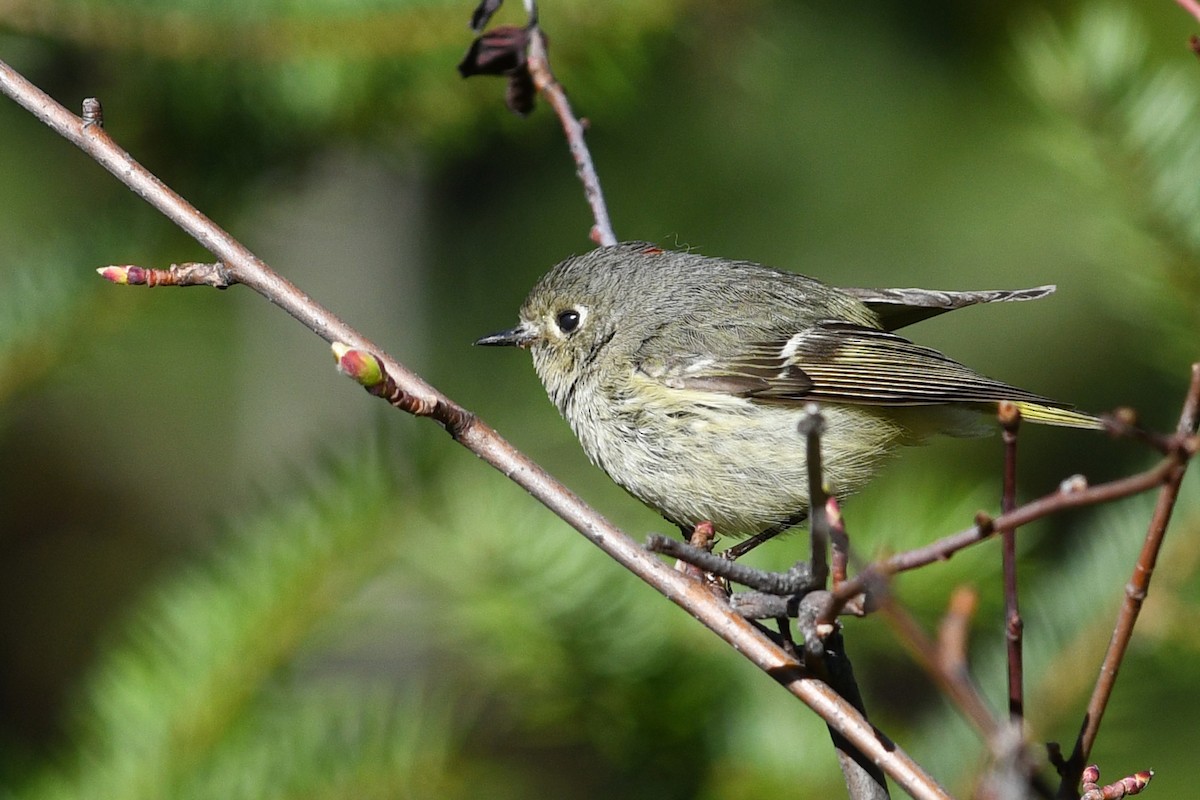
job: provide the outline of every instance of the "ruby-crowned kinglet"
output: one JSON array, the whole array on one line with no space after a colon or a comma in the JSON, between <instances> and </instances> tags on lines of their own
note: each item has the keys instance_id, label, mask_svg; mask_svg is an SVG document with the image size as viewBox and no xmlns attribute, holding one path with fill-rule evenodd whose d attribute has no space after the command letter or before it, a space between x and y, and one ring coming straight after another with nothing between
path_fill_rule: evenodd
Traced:
<instances>
[{"instance_id":1,"label":"ruby-crowned kinglet","mask_svg":"<svg viewBox=\"0 0 1200 800\"><path fill-rule=\"evenodd\" d=\"M1027 421L1099 429L1100 421L1040 396L985 377L934 350L911 343L890 331L950 310L978 303L1035 299L1052 293L1054 286L1014 291L948 292L917 289L837 289L810 278L751 263L665 250L639 241L598 249L558 264L536 284L522 306L517 327L479 339L475 344L517 346L531 350L536 372L591 460L620 485L681 528L711 520L717 531L730 535L752 534L801 518L809 502L805 447L797 428L807 403L818 402L827 422L821 443L826 479L836 496L861 489L898 445L915 443L932 434L971 435L992 429L999 401L1014 401Z\"/></svg>"}]
</instances>

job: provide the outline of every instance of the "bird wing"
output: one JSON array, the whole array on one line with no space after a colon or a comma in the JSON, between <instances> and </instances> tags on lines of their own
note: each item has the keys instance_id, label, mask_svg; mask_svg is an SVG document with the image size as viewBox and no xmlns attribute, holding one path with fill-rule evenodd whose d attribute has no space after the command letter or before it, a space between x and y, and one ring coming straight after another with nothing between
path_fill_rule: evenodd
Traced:
<instances>
[{"instance_id":1,"label":"bird wing","mask_svg":"<svg viewBox=\"0 0 1200 800\"><path fill-rule=\"evenodd\" d=\"M697 355L668 359L650 359L638 368L670 387L730 394L766 403L795 404L810 401L898 407L955 404L989 404L1007 400L1017 403L1027 420L1089 428L1100 425L1092 417L1069 410L1064 404L986 377L931 348L920 346L890 332L844 322L826 321L786 338L751 344L732 357Z\"/></svg>"},{"instance_id":2,"label":"bird wing","mask_svg":"<svg viewBox=\"0 0 1200 800\"><path fill-rule=\"evenodd\" d=\"M1044 298L1057 290L1055 285L1046 285L1027 289L1014 290L946 291L910 288L875 289L871 288L844 288L840 290L854 297L877 313L885 330L892 331L946 312L971 305L986 303L1024 301Z\"/></svg>"},{"instance_id":3,"label":"bird wing","mask_svg":"<svg viewBox=\"0 0 1200 800\"><path fill-rule=\"evenodd\" d=\"M931 348L920 346L892 333L847 323L827 322L813 327L797 335L785 345L784 352L791 351L789 361L804 372L812 382L812 389L804 399L896 406L1026 400L1054 404L1046 398L986 377Z\"/></svg>"}]
</instances>

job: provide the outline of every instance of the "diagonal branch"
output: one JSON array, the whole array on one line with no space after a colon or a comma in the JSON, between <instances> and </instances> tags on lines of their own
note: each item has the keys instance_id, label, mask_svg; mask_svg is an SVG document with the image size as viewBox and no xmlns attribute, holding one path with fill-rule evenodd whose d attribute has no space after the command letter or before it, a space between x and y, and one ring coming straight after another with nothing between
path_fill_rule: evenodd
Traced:
<instances>
[{"instance_id":1,"label":"diagonal branch","mask_svg":"<svg viewBox=\"0 0 1200 800\"><path fill-rule=\"evenodd\" d=\"M84 126L83 120L71 113L0 60L0 90L92 158L206 248L226 267L234 281L250 287L328 342L340 342L374 353L395 388L389 399L399 399L397 405L418 416L428 416L446 428L452 437L526 490L603 551L688 612L807 705L918 800L949 800L950 796L913 759L865 720L859 712L822 682L806 675L800 665L753 626L711 595L703 585L668 567L585 503L477 417L442 394L270 268L253 253L158 179L113 141L100 125Z\"/></svg>"}]
</instances>

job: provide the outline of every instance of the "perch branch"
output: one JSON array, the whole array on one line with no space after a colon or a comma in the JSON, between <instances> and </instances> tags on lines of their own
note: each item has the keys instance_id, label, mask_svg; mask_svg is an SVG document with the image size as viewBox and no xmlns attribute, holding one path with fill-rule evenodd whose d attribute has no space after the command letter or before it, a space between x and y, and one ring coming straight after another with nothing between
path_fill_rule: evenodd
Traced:
<instances>
[{"instance_id":1,"label":"perch branch","mask_svg":"<svg viewBox=\"0 0 1200 800\"><path fill-rule=\"evenodd\" d=\"M749 623L716 599L700 584L668 567L603 517L479 419L428 384L270 268L254 254L129 156L99 124L85 127L83 119L71 113L0 60L0 90L84 152L197 241L227 267L233 278L277 305L323 339L373 353L412 413L436 420L459 442L526 490L602 550L689 613L807 705L918 800L949 800L950 796L913 759L867 722L860 713L823 683L806 675L800 665Z\"/></svg>"}]
</instances>

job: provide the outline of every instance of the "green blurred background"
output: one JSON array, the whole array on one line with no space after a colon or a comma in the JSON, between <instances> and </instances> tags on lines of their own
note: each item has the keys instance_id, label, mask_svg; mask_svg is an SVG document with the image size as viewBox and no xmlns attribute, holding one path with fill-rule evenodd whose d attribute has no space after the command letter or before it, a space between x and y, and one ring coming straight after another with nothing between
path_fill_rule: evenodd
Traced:
<instances>
[{"instance_id":1,"label":"green blurred background","mask_svg":"<svg viewBox=\"0 0 1200 800\"><path fill-rule=\"evenodd\" d=\"M599 797L670 798L827 797L843 792L823 725L761 674L429 424L391 411L336 374L325 344L249 291L117 289L96 277L94 266L206 260L207 254L73 148L6 99L0 113L0 797ZM1200 66L1185 40L1198 25L1171 2L715 2L546 0L541 10L555 69L583 116L618 235L769 263L845 285L1007 288L1057 282L1059 294L1041 303L973 309L922 324L911 335L997 377L1096 411L1131 404L1153 428L1172 428L1197 346L1200 293ZM590 219L558 126L543 104L524 121L504 110L502 81L457 77L472 5L432 0L10 0L0 6L0 56L71 109L97 95L115 140L290 279L488 421L634 535L668 527L588 465L521 354L471 349L474 337L510 325L529 285L556 261L587 248ZM1060 517L1021 533L1032 737L1071 742L1151 506L1149 497ZM1191 785L1200 614L1198 485L1191 480L1095 756L1107 778L1154 766L1156 797L1185 796ZM852 538L864 555L913 545L960 528L997 501L1000 449L995 439L938 442L910 452L845 509ZM968 792L982 763L978 742L913 665L881 619L849 621L846 635L875 721L955 791ZM998 549L993 544L900 580L899 593L933 626L953 585L978 586L982 603L971 654L988 696L1001 705ZM1151 464L1147 449L1077 432L1035 429L1022 436L1022 494L1032 498L1074 472L1102 481ZM787 565L803 548L794 536L755 554L759 564Z\"/></svg>"}]
</instances>

